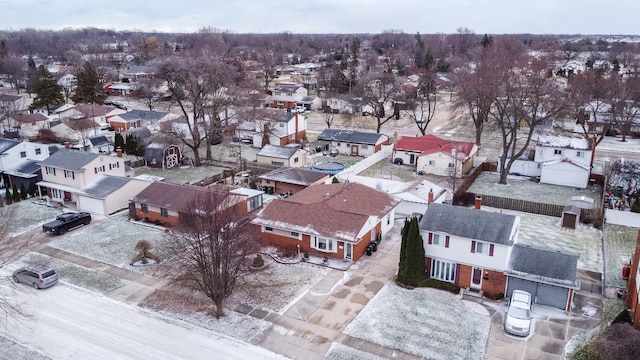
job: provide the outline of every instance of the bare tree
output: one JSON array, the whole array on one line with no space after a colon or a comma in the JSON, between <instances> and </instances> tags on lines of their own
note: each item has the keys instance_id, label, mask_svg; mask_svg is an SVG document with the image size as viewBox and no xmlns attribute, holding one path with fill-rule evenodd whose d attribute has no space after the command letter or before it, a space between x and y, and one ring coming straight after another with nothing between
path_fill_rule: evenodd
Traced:
<instances>
[{"instance_id":1,"label":"bare tree","mask_svg":"<svg viewBox=\"0 0 640 360\"><path fill-rule=\"evenodd\" d=\"M164 82L160 79L152 78L150 79L144 79L139 82L139 88L137 93L137 97L149 108L149 111L153 111L160 96L160 89Z\"/></svg>"},{"instance_id":2,"label":"bare tree","mask_svg":"<svg viewBox=\"0 0 640 360\"><path fill-rule=\"evenodd\" d=\"M435 115L436 111L437 99L435 77L435 71L427 70L420 75L420 76L416 93L412 96L408 96L406 101L407 103L409 116L415 123L422 135L426 134L427 127Z\"/></svg>"},{"instance_id":3,"label":"bare tree","mask_svg":"<svg viewBox=\"0 0 640 360\"><path fill-rule=\"evenodd\" d=\"M394 97L398 95L400 90L400 84L391 72L373 74L360 80L358 92L362 100L363 110L363 115L368 115L373 116L376 120L376 132L380 134L381 127L396 115L392 112L389 116L386 111L386 107Z\"/></svg>"},{"instance_id":4,"label":"bare tree","mask_svg":"<svg viewBox=\"0 0 640 360\"><path fill-rule=\"evenodd\" d=\"M638 123L640 116L640 78L634 76L625 79L616 73L611 76L617 79L613 95L611 111L613 116L613 120L620 130L622 137L621 141L626 143L626 138L634 124Z\"/></svg>"},{"instance_id":5,"label":"bare tree","mask_svg":"<svg viewBox=\"0 0 640 360\"><path fill-rule=\"evenodd\" d=\"M18 57L10 57L3 60L2 65L0 72L6 74L8 81L15 90L18 95L20 92L20 87L24 85L25 80L26 68L26 63Z\"/></svg>"},{"instance_id":6,"label":"bare tree","mask_svg":"<svg viewBox=\"0 0 640 360\"><path fill-rule=\"evenodd\" d=\"M171 238L169 247L174 259L174 280L178 283L193 286L204 293L216 306L216 317L224 316L223 303L233 292L239 279L244 276L248 268L248 257L258 251L258 244L255 238L255 233L242 206L241 198L232 194L225 188L210 189L206 193L192 199L188 212L181 214L180 224L177 231Z\"/></svg>"}]
</instances>

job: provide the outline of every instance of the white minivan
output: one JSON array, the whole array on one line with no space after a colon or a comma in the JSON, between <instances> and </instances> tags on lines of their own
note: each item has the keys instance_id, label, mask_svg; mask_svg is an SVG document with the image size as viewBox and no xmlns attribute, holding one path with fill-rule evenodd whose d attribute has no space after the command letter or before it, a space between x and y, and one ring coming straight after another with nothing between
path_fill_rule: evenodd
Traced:
<instances>
[{"instance_id":1,"label":"white minivan","mask_svg":"<svg viewBox=\"0 0 640 360\"><path fill-rule=\"evenodd\" d=\"M520 290L514 290L511 296L505 319L504 326L505 331L510 334L520 336L527 336L530 334L532 319L531 313L532 305L532 295L528 292Z\"/></svg>"}]
</instances>

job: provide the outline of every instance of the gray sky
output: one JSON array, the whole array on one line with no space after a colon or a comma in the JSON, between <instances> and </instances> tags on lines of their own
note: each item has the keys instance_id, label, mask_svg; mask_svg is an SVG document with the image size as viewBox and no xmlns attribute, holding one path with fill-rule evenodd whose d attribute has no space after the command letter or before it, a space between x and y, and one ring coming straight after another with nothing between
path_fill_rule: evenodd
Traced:
<instances>
[{"instance_id":1,"label":"gray sky","mask_svg":"<svg viewBox=\"0 0 640 360\"><path fill-rule=\"evenodd\" d=\"M453 33L460 27L466 27L479 34L527 33L542 34L615 34L640 35L637 17L640 12L640 0L599 1L589 0L297 0L112 0L0 0L0 30L17 30L25 28L50 29L93 27L121 30L133 30L175 32L193 32L204 27L209 27L241 33L275 33L285 31L296 33L379 33L385 30L401 30L407 33Z\"/></svg>"}]
</instances>

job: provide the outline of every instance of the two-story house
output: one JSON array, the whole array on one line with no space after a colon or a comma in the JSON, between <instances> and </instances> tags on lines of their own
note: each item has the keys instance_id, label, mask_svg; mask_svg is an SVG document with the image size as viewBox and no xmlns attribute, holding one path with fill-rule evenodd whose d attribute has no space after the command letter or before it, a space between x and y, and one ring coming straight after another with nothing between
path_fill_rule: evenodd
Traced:
<instances>
[{"instance_id":1,"label":"two-story house","mask_svg":"<svg viewBox=\"0 0 640 360\"><path fill-rule=\"evenodd\" d=\"M532 294L536 303L552 306L569 311L574 290L579 288L579 284L576 280L577 255L517 244L521 217L490 211L481 210L481 198L477 197L475 208L470 208L434 203L430 204L419 224L424 244L428 277L453 283L466 290L496 297L509 296L515 290L525 290Z\"/></svg>"},{"instance_id":2,"label":"two-story house","mask_svg":"<svg viewBox=\"0 0 640 360\"><path fill-rule=\"evenodd\" d=\"M308 187L284 199L273 199L252 222L256 225L263 240L266 244L333 258L356 261L364 255L367 247L372 241L381 239L394 225L394 210L399 201L392 196L360 184L352 183L339 183L335 184L321 184Z\"/></svg>"},{"instance_id":3,"label":"two-story house","mask_svg":"<svg viewBox=\"0 0 640 360\"><path fill-rule=\"evenodd\" d=\"M403 136L394 144L392 160L394 163L415 166L416 171L443 176L452 176L461 177L467 174L473 167L473 163L478 151L478 147L472 142L453 141L446 139L442 139L434 135L431 134L418 137Z\"/></svg>"},{"instance_id":4,"label":"two-story house","mask_svg":"<svg viewBox=\"0 0 640 360\"><path fill-rule=\"evenodd\" d=\"M520 158L514 161L510 169L510 173L524 176L539 177L541 183L559 185L580 188L586 188L589 182L592 156L592 150L588 141L584 138L542 135L538 137L535 149L526 150Z\"/></svg>"},{"instance_id":5,"label":"two-story house","mask_svg":"<svg viewBox=\"0 0 640 360\"><path fill-rule=\"evenodd\" d=\"M40 193L45 194L52 201L59 202L69 206L74 206L80 210L106 215L116 210L127 208L128 200L149 184L142 180L134 182L127 180L130 176L130 170L126 167L122 157L110 156L75 150L62 149L40 162L43 180L37 183L40 188ZM104 180L104 176L109 176L111 181ZM96 186L102 182L103 186Z\"/></svg>"},{"instance_id":6,"label":"two-story house","mask_svg":"<svg viewBox=\"0 0 640 360\"><path fill-rule=\"evenodd\" d=\"M305 116L297 112L277 110L264 111L263 116L253 121L249 121L239 124L235 134L239 138L243 141L252 143L254 147L262 148L266 144L281 146L294 143L299 143L306 138L307 122Z\"/></svg>"},{"instance_id":7,"label":"two-story house","mask_svg":"<svg viewBox=\"0 0 640 360\"><path fill-rule=\"evenodd\" d=\"M294 108L300 100L308 95L308 90L301 85L294 84L290 85L283 85L277 86L273 89L272 94L272 101L273 107L286 109L290 108Z\"/></svg>"},{"instance_id":8,"label":"two-story house","mask_svg":"<svg viewBox=\"0 0 640 360\"><path fill-rule=\"evenodd\" d=\"M18 188L23 182L28 189L30 182L36 182L40 180L41 176L37 163L48 157L56 150L45 144L10 139L0 138L0 187L10 186L11 187L15 184Z\"/></svg>"},{"instance_id":9,"label":"two-story house","mask_svg":"<svg viewBox=\"0 0 640 360\"><path fill-rule=\"evenodd\" d=\"M175 226L179 224L181 216L191 213L198 200L210 198L217 203L217 207L221 210L230 208L234 208L238 216L242 216L263 206L262 191L242 188L234 189L222 185L210 187L201 187L192 185L178 184L162 181L155 181L142 191L131 198L129 205L129 213L132 218L139 219L165 226Z\"/></svg>"},{"instance_id":10,"label":"two-story house","mask_svg":"<svg viewBox=\"0 0 640 360\"><path fill-rule=\"evenodd\" d=\"M328 143L331 154L336 154L350 156L361 156L366 157L375 153L381 150L383 145L389 145L389 139L387 135L377 133L337 129L326 129L317 137L318 143Z\"/></svg>"}]
</instances>

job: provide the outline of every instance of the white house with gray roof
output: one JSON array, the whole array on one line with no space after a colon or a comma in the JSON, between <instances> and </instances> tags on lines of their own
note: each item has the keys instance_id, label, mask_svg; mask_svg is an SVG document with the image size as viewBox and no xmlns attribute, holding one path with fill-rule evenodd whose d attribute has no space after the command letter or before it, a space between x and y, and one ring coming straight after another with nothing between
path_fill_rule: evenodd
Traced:
<instances>
[{"instance_id":1,"label":"white house with gray roof","mask_svg":"<svg viewBox=\"0 0 640 360\"><path fill-rule=\"evenodd\" d=\"M290 167L303 167L307 165L307 151L296 146L281 146L266 144L256 155L257 163L262 164L283 166Z\"/></svg>"},{"instance_id":2,"label":"white house with gray roof","mask_svg":"<svg viewBox=\"0 0 640 360\"><path fill-rule=\"evenodd\" d=\"M508 297L516 289L529 291L533 294L535 302L557 307L565 310L569 309L573 290L577 285L575 278L576 274L577 256L555 252L546 253L542 250L516 244L518 240L520 217L480 209L480 202L476 200L476 209L435 203L430 204L419 224L424 244L428 276L442 281L454 283L467 291L482 293L499 297L501 294ZM550 262L562 261L554 265L544 265Z\"/></svg>"},{"instance_id":3,"label":"white house with gray roof","mask_svg":"<svg viewBox=\"0 0 640 360\"><path fill-rule=\"evenodd\" d=\"M350 156L362 156L366 157L375 153L381 150L383 145L389 145L389 136L378 133L357 131L340 129L326 129L316 138L320 142L328 142L331 154L336 154Z\"/></svg>"},{"instance_id":4,"label":"white house with gray roof","mask_svg":"<svg viewBox=\"0 0 640 360\"><path fill-rule=\"evenodd\" d=\"M129 200L131 199L152 183L141 179L119 176L105 175L94 183L81 189L77 193L77 198L76 205L79 210L87 211L106 216L128 208Z\"/></svg>"}]
</instances>

